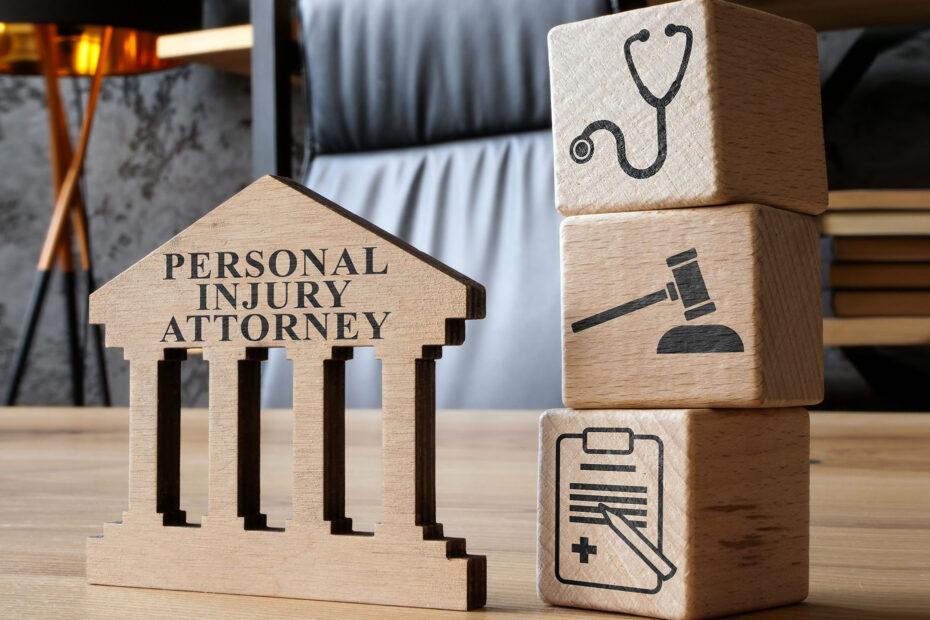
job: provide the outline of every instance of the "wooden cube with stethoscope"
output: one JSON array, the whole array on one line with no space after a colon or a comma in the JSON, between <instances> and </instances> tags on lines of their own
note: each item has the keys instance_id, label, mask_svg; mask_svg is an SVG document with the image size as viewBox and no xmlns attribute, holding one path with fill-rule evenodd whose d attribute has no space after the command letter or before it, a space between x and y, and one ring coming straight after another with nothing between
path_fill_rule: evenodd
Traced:
<instances>
[{"instance_id":1,"label":"wooden cube with stethoscope","mask_svg":"<svg viewBox=\"0 0 930 620\"><path fill-rule=\"evenodd\" d=\"M564 215L630 211L754 202L810 214L821 213L826 206L827 189L822 130L816 36L811 26L718 0L686 0L556 27L549 36L554 152L557 208Z\"/></svg>"}]
</instances>

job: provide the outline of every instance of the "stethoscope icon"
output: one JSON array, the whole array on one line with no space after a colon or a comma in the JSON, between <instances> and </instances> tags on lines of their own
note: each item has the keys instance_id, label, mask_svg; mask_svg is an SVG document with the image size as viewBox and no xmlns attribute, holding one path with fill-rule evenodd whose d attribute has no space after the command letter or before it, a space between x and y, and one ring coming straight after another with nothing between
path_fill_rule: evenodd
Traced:
<instances>
[{"instance_id":1,"label":"stethoscope icon","mask_svg":"<svg viewBox=\"0 0 930 620\"><path fill-rule=\"evenodd\" d=\"M635 66L631 53L631 46L634 41L646 42L650 36L649 30L644 29L628 38L624 45L624 54L628 68L641 96L648 104L656 109L657 121L657 139L658 147L655 161L647 168L638 168L632 165L627 158L625 150L625 140L621 129L610 120L600 120L590 123L581 134L573 140L570 146L570 155L573 161L579 164L587 163L594 155L594 144L590 137L594 132L602 129L610 132L616 140L618 162L623 171L631 177L638 179L649 178L658 172L664 164L667 154L666 127L666 107L673 101L679 90L690 58L693 34L690 28L669 23L664 30L667 37L671 37L678 33L682 33L686 36L685 47L677 76L663 97L657 97L645 86Z\"/></svg>"}]
</instances>

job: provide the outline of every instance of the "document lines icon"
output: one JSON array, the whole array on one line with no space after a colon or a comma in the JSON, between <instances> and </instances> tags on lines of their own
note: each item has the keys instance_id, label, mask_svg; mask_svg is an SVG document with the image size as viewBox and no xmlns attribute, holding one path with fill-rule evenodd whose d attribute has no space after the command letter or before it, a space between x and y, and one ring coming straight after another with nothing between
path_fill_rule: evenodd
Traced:
<instances>
[{"instance_id":1,"label":"document lines icon","mask_svg":"<svg viewBox=\"0 0 930 620\"><path fill-rule=\"evenodd\" d=\"M556 442L556 542L555 573L559 581L568 584L649 594L658 593L663 583L674 576L676 568L662 552L663 505L663 443L659 437L652 435L638 435L628 428L585 428L581 433L560 435Z\"/></svg>"}]
</instances>

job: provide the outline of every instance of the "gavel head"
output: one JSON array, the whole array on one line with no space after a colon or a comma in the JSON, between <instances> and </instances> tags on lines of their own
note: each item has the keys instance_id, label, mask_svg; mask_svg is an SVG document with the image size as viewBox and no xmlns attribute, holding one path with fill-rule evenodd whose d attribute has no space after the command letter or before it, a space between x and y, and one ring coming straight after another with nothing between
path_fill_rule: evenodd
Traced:
<instances>
[{"instance_id":1,"label":"gavel head","mask_svg":"<svg viewBox=\"0 0 930 620\"><path fill-rule=\"evenodd\" d=\"M685 309L685 320L691 320L716 311L715 304L710 301L707 289L697 261L697 250L693 248L667 258L666 262L671 269L676 283L668 282L667 287L669 297L674 301L680 297Z\"/></svg>"}]
</instances>

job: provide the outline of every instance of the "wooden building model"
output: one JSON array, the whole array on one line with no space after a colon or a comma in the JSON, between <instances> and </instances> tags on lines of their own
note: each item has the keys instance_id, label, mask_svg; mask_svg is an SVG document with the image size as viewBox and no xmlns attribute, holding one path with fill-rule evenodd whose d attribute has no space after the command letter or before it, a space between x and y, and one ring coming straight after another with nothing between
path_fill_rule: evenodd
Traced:
<instances>
[{"instance_id":1,"label":"wooden building model","mask_svg":"<svg viewBox=\"0 0 930 620\"><path fill-rule=\"evenodd\" d=\"M463 343L465 320L484 316L484 287L340 207L288 180L265 176L237 194L94 293L90 303L90 322L105 324L107 345L122 348L130 366L130 457L129 506L121 522L105 524L103 536L88 540L87 577L89 583L458 609L481 607L485 599L485 557L466 554L464 539L446 538L435 518L434 363L443 346ZM383 371L383 520L372 534L353 531L344 503L344 363L356 346L373 346ZM294 366L294 453L293 516L283 530L267 528L259 504L260 363L269 347L284 347ZM200 348L209 365L209 471L208 512L199 527L189 525L179 503L180 364L189 348Z\"/></svg>"}]
</instances>

